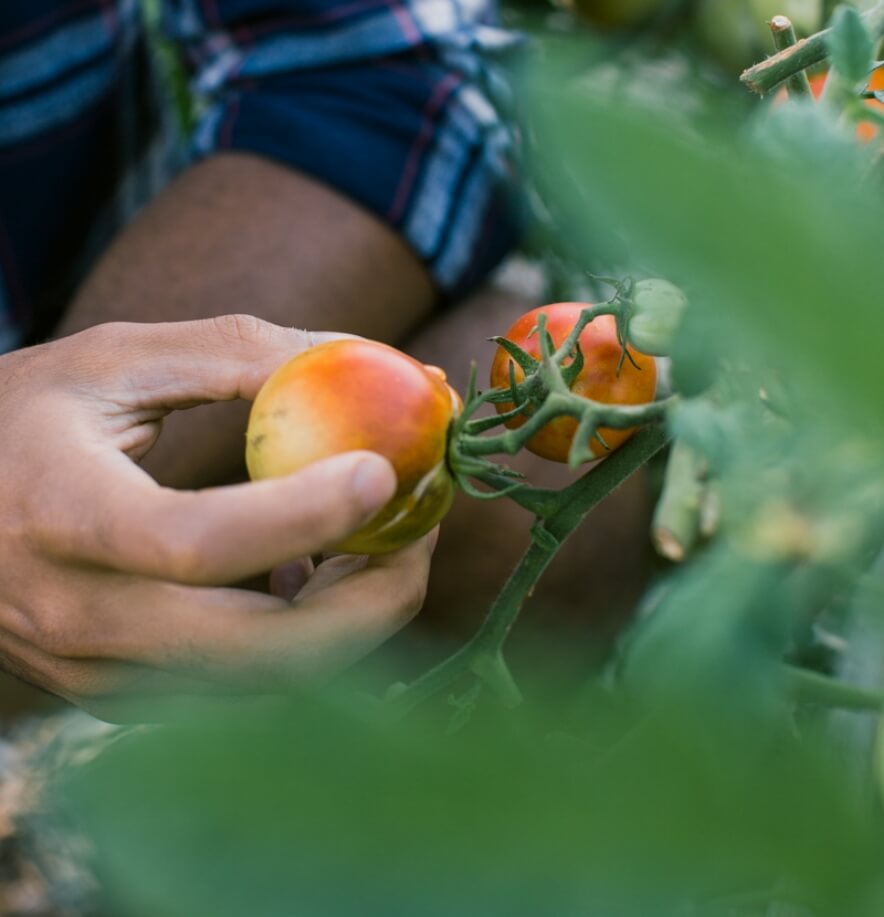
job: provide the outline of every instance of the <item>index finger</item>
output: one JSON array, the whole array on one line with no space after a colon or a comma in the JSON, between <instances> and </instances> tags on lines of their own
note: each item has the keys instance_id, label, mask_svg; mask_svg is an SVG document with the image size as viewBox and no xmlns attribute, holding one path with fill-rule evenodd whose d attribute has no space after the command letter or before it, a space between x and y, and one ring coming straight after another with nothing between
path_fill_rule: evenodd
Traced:
<instances>
[{"instance_id":1,"label":"index finger","mask_svg":"<svg viewBox=\"0 0 884 917\"><path fill-rule=\"evenodd\" d=\"M107 323L53 343L54 347L75 348L72 361L78 368L78 378L84 378L101 395L131 408L164 408L168 410L213 401L224 401L238 398L253 399L263 382L282 363L312 346L349 335L282 327L243 313L193 321L156 323Z\"/></svg>"},{"instance_id":2,"label":"index finger","mask_svg":"<svg viewBox=\"0 0 884 917\"><path fill-rule=\"evenodd\" d=\"M412 619L423 604L433 544L433 536L426 536L401 551L368 560L366 566L307 598L289 604L275 597L233 589L181 586L137 580L96 595L94 634L82 648L83 654L124 660L196 678L238 684L251 691L279 691L340 671L366 655Z\"/></svg>"}]
</instances>

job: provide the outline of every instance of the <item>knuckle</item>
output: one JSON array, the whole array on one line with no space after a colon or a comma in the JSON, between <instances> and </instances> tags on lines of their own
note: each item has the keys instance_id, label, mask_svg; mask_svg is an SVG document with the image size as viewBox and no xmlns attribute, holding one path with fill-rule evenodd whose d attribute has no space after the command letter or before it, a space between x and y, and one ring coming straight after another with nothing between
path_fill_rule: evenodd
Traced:
<instances>
[{"instance_id":1,"label":"knuckle","mask_svg":"<svg viewBox=\"0 0 884 917\"><path fill-rule=\"evenodd\" d=\"M19 543L40 550L40 549L56 554L62 554L68 551L71 546L71 537L63 521L57 504L50 489L39 486L35 486L22 495L21 511L16 518L17 525L14 536ZM33 483L39 485L39 479Z\"/></svg>"},{"instance_id":2,"label":"knuckle","mask_svg":"<svg viewBox=\"0 0 884 917\"><path fill-rule=\"evenodd\" d=\"M74 600L49 594L37 597L29 603L26 615L20 615L19 620L23 622L20 635L46 656L58 661L90 658L97 659L107 654L111 635L106 625L99 623L104 620L99 602L84 598Z\"/></svg>"},{"instance_id":3,"label":"knuckle","mask_svg":"<svg viewBox=\"0 0 884 917\"><path fill-rule=\"evenodd\" d=\"M213 329L222 339L230 341L252 345L264 344L272 335L273 326L254 315L243 313L236 313L213 317L210 321Z\"/></svg>"},{"instance_id":4,"label":"knuckle","mask_svg":"<svg viewBox=\"0 0 884 917\"><path fill-rule=\"evenodd\" d=\"M191 525L179 525L174 528L174 534L170 534L160 545L159 550L161 554L161 573L175 582L200 583L206 579L207 574L206 559L208 552L204 545L207 537L202 530Z\"/></svg>"},{"instance_id":5,"label":"knuckle","mask_svg":"<svg viewBox=\"0 0 884 917\"><path fill-rule=\"evenodd\" d=\"M190 582L202 565L204 536L200 532L196 491L183 491L173 492L164 488L153 505L150 518L144 530L144 537L139 547L140 554L144 561L143 573L165 580Z\"/></svg>"},{"instance_id":6,"label":"knuckle","mask_svg":"<svg viewBox=\"0 0 884 917\"><path fill-rule=\"evenodd\" d=\"M76 337L84 344L102 353L111 352L120 341L124 339L131 340L132 333L137 333L140 326L136 323L117 321L95 325L81 332Z\"/></svg>"},{"instance_id":7,"label":"knuckle","mask_svg":"<svg viewBox=\"0 0 884 917\"><path fill-rule=\"evenodd\" d=\"M56 606L49 606L36 611L32 609L30 640L42 652L58 660L92 652L85 639L84 627L71 612L63 610Z\"/></svg>"}]
</instances>

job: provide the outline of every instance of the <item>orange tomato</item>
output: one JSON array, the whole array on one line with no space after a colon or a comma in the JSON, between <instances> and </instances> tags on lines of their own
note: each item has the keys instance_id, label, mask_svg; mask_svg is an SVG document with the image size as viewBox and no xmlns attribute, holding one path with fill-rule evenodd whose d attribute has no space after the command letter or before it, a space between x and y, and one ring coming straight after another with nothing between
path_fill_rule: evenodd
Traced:
<instances>
[{"instance_id":1,"label":"orange tomato","mask_svg":"<svg viewBox=\"0 0 884 917\"><path fill-rule=\"evenodd\" d=\"M611 404L640 404L653 400L656 388L656 364L652 358L631 349L630 353L637 363L637 367L625 358L618 376L617 367L622 355L614 316L601 316L590 323L582 332L579 339L585 362L583 368L572 386L572 391L588 399ZM528 335L536 327L539 314L547 315L547 328L556 347L562 344L575 325L586 303L556 303L535 309L525 314L510 328L505 337L536 358L540 357L539 338L538 334ZM546 424L526 445L529 450L540 456L553 461L566 462L578 421L569 417L559 417ZM509 366L513 361L503 348L498 348L491 368L491 386L504 389L509 386ZM618 430L602 428L598 431L613 451L634 434L635 428ZM608 451L594 438L589 445L595 458L605 455ZM526 422L525 416L506 421L509 428L517 428ZM503 413L513 408L512 403L497 404L498 413ZM515 365L516 380L521 382L525 374Z\"/></svg>"},{"instance_id":2,"label":"orange tomato","mask_svg":"<svg viewBox=\"0 0 884 917\"><path fill-rule=\"evenodd\" d=\"M399 484L396 494L374 519L333 549L344 553L378 554L396 550L431 530L449 510L456 486L445 462L449 422L461 409L460 397L446 384L444 372L436 367L427 367L396 349L369 340L344 339L319 345L301 353L275 371L260 390L251 410L247 434L246 463L252 480L292 474L314 462L346 451L369 450L385 456L394 466Z\"/></svg>"}]
</instances>

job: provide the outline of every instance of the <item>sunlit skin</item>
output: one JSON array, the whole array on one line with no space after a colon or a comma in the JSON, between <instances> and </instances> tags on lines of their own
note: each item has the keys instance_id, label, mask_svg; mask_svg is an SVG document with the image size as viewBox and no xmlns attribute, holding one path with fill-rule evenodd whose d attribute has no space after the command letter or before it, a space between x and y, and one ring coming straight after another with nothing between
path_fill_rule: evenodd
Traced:
<instances>
[{"instance_id":1,"label":"sunlit skin","mask_svg":"<svg viewBox=\"0 0 884 917\"><path fill-rule=\"evenodd\" d=\"M590 323L581 334L579 340L586 364L572 387L572 391L584 397L604 403L639 404L653 400L656 388L656 365L654 359L631 349L630 353L638 366L625 359L618 375L617 367L621 357L621 346L617 338L616 324L613 316L600 316ZM531 334L541 313L547 316L547 328L556 347L564 342L588 303L557 303L535 309L522 316L504 336L534 357L540 359L539 339L537 333ZM566 463L578 422L571 417L560 417L546 424L527 444L528 449L541 457ZM504 388L509 386L509 364L514 361L499 347L492 365L491 386ZM635 428L620 430L600 428L599 432L612 451L634 435ZM589 446L597 459L608 452L594 437ZM527 422L524 416L506 422L508 427L515 428ZM511 402L496 405L500 413L513 409ZM515 365L516 381L523 381L524 373Z\"/></svg>"},{"instance_id":2,"label":"sunlit skin","mask_svg":"<svg viewBox=\"0 0 884 917\"><path fill-rule=\"evenodd\" d=\"M459 398L447 384L440 368L425 366L392 347L366 340L339 340L309 349L279 368L263 386L252 407L247 435L246 461L251 479L273 478L293 473L325 457L354 450L369 450L387 457L394 466L399 484L395 498L369 523L335 548L344 553L377 554L396 550L431 530L448 511L456 488L445 462L448 427L453 414L459 409Z\"/></svg>"}]
</instances>

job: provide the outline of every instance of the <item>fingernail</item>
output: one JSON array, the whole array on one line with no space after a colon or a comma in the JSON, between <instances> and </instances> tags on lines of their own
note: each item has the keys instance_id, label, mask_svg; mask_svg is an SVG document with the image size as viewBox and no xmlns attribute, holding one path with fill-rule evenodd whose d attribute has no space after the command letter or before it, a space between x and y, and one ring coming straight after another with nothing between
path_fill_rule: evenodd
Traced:
<instances>
[{"instance_id":1,"label":"fingernail","mask_svg":"<svg viewBox=\"0 0 884 917\"><path fill-rule=\"evenodd\" d=\"M367 516L375 513L393 497L397 484L396 477L391 464L380 456L362 459L357 465L353 475L353 488Z\"/></svg>"},{"instance_id":2,"label":"fingernail","mask_svg":"<svg viewBox=\"0 0 884 917\"><path fill-rule=\"evenodd\" d=\"M440 526L436 526L428 535L428 540L430 555L434 552L438 542L440 530Z\"/></svg>"}]
</instances>

